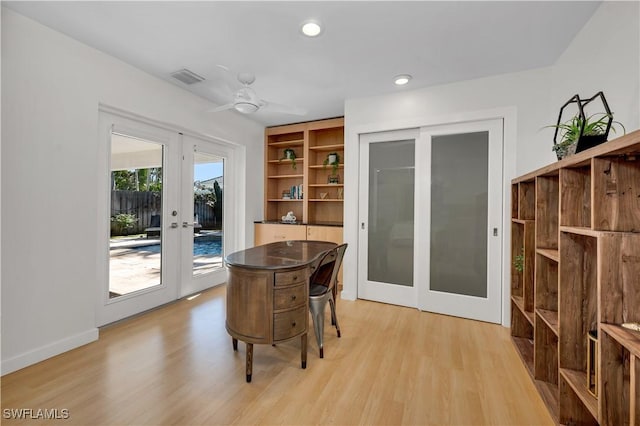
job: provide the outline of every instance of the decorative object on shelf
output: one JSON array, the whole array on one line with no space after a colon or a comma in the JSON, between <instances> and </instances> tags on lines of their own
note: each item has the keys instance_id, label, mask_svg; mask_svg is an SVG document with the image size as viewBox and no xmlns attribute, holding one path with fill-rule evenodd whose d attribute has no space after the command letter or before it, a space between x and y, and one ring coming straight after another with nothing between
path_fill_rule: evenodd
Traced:
<instances>
[{"instance_id":1,"label":"decorative object on shelf","mask_svg":"<svg viewBox=\"0 0 640 426\"><path fill-rule=\"evenodd\" d=\"M515 270L519 272L523 272L524 270L524 247L522 247L521 254L515 255L513 262Z\"/></svg>"},{"instance_id":2,"label":"decorative object on shelf","mask_svg":"<svg viewBox=\"0 0 640 426\"><path fill-rule=\"evenodd\" d=\"M592 330L587 333L587 372L586 370L587 378L587 390L595 397L597 397L598 373L597 345L598 343L597 330Z\"/></svg>"},{"instance_id":3,"label":"decorative object on shelf","mask_svg":"<svg viewBox=\"0 0 640 426\"><path fill-rule=\"evenodd\" d=\"M332 153L327 154L327 156L323 162L323 166L326 168L327 164L332 166L332 175L336 175L339 165L340 158L339 154L335 152L330 152Z\"/></svg>"},{"instance_id":4,"label":"decorative object on shelf","mask_svg":"<svg viewBox=\"0 0 640 426\"><path fill-rule=\"evenodd\" d=\"M328 195L329 194L325 192L321 192L320 194L320 198L322 199L326 199Z\"/></svg>"},{"instance_id":5,"label":"decorative object on shelf","mask_svg":"<svg viewBox=\"0 0 640 426\"><path fill-rule=\"evenodd\" d=\"M291 186L290 191L290 197L291 199L295 199L297 200L302 199L303 192L302 189L302 184L298 185L295 185Z\"/></svg>"},{"instance_id":6,"label":"decorative object on shelf","mask_svg":"<svg viewBox=\"0 0 640 426\"><path fill-rule=\"evenodd\" d=\"M560 109L558 120L556 125L546 126L555 128L553 149L556 153L559 160L566 157L593 147L607 141L609 130L616 131L612 124L616 124L621 127L624 135L626 131L622 123L613 120L613 114L610 110L602 90L588 99L583 100L577 94L570 98ZM597 98L599 98L606 112L602 113L597 113L587 116L585 116L584 107ZM563 112L565 108L574 103L578 109L578 113L566 121L562 121Z\"/></svg>"},{"instance_id":7,"label":"decorative object on shelf","mask_svg":"<svg viewBox=\"0 0 640 426\"><path fill-rule=\"evenodd\" d=\"M337 199L343 199L344 189L342 188L338 188L337 191Z\"/></svg>"},{"instance_id":8,"label":"decorative object on shelf","mask_svg":"<svg viewBox=\"0 0 640 426\"><path fill-rule=\"evenodd\" d=\"M328 178L328 184L339 184L339 179L340 179L339 175L335 174L336 175L329 175Z\"/></svg>"},{"instance_id":9,"label":"decorative object on shelf","mask_svg":"<svg viewBox=\"0 0 640 426\"><path fill-rule=\"evenodd\" d=\"M637 323L634 322L630 323L624 323L623 322L622 327L635 331L640 332L640 323Z\"/></svg>"},{"instance_id":10,"label":"decorative object on shelf","mask_svg":"<svg viewBox=\"0 0 640 426\"><path fill-rule=\"evenodd\" d=\"M293 211L289 211L286 216L282 216L281 221L284 223L296 223L296 217L293 213Z\"/></svg>"},{"instance_id":11,"label":"decorative object on shelf","mask_svg":"<svg viewBox=\"0 0 640 426\"><path fill-rule=\"evenodd\" d=\"M285 160L290 160L291 162L292 169L296 170L296 155L294 150L290 148L286 148L283 152L284 157L281 158L280 161Z\"/></svg>"},{"instance_id":12,"label":"decorative object on shelf","mask_svg":"<svg viewBox=\"0 0 640 426\"><path fill-rule=\"evenodd\" d=\"M291 195L290 191L286 190L283 190L282 195L282 199L288 200L291 199Z\"/></svg>"}]
</instances>

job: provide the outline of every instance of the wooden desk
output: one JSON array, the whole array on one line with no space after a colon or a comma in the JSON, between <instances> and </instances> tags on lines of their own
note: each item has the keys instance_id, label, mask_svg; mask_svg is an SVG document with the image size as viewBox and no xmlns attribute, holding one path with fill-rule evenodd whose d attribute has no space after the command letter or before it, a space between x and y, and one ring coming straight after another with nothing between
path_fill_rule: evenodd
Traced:
<instances>
[{"instance_id":1,"label":"wooden desk","mask_svg":"<svg viewBox=\"0 0 640 426\"><path fill-rule=\"evenodd\" d=\"M277 242L255 247L230 254L224 259L229 271L227 285L227 307L226 330L231 335L234 350L237 350L237 343L239 339L246 343L246 380L250 383L252 374L253 344L275 344L301 336L301 359L302 369L306 367L308 320L308 280L315 265L323 253L336 247L335 243L320 241L301 240Z\"/></svg>"}]
</instances>

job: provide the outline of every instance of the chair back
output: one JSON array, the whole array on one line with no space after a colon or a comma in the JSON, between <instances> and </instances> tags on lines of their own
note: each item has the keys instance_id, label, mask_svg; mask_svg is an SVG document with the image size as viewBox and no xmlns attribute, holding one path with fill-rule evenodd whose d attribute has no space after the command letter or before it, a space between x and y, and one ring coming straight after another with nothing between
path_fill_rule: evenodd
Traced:
<instances>
[{"instance_id":1,"label":"chair back","mask_svg":"<svg viewBox=\"0 0 640 426\"><path fill-rule=\"evenodd\" d=\"M331 249L323 253L319 260L315 263L314 268L315 268L309 279L309 283L314 284L320 284L326 287L330 286L329 285L329 281L332 275L333 263L336 256L335 249Z\"/></svg>"},{"instance_id":2,"label":"chair back","mask_svg":"<svg viewBox=\"0 0 640 426\"><path fill-rule=\"evenodd\" d=\"M338 273L340 269L342 261L348 245L349 244L345 243L340 245L334 249L336 254L331 279L329 283L329 290L333 289L333 287L337 285L337 281Z\"/></svg>"}]
</instances>

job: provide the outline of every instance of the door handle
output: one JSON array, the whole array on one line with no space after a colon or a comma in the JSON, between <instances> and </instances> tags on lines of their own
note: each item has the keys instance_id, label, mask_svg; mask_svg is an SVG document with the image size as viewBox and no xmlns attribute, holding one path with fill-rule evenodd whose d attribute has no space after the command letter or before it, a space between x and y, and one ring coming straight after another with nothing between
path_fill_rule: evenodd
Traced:
<instances>
[{"instance_id":1,"label":"door handle","mask_svg":"<svg viewBox=\"0 0 640 426\"><path fill-rule=\"evenodd\" d=\"M194 227L194 223L184 222L183 221L182 226L183 228L192 227Z\"/></svg>"}]
</instances>

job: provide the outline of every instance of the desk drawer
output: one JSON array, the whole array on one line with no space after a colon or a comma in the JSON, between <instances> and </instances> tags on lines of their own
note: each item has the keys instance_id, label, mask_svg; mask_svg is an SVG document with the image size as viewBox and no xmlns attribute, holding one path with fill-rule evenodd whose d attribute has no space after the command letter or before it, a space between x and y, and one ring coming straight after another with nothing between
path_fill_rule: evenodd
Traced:
<instances>
[{"instance_id":1,"label":"desk drawer","mask_svg":"<svg viewBox=\"0 0 640 426\"><path fill-rule=\"evenodd\" d=\"M303 268L305 269L301 269L289 272L285 272L275 273L275 286L283 286L292 285L298 283L306 283L308 279L308 268Z\"/></svg>"},{"instance_id":2,"label":"desk drawer","mask_svg":"<svg viewBox=\"0 0 640 426\"><path fill-rule=\"evenodd\" d=\"M306 304L295 310L274 314L274 341L283 340L297 335L304 332L308 314Z\"/></svg>"},{"instance_id":3,"label":"desk drawer","mask_svg":"<svg viewBox=\"0 0 640 426\"><path fill-rule=\"evenodd\" d=\"M307 283L305 282L294 287L287 287L274 290L274 310L280 310L298 306L305 303L305 300Z\"/></svg>"}]
</instances>

